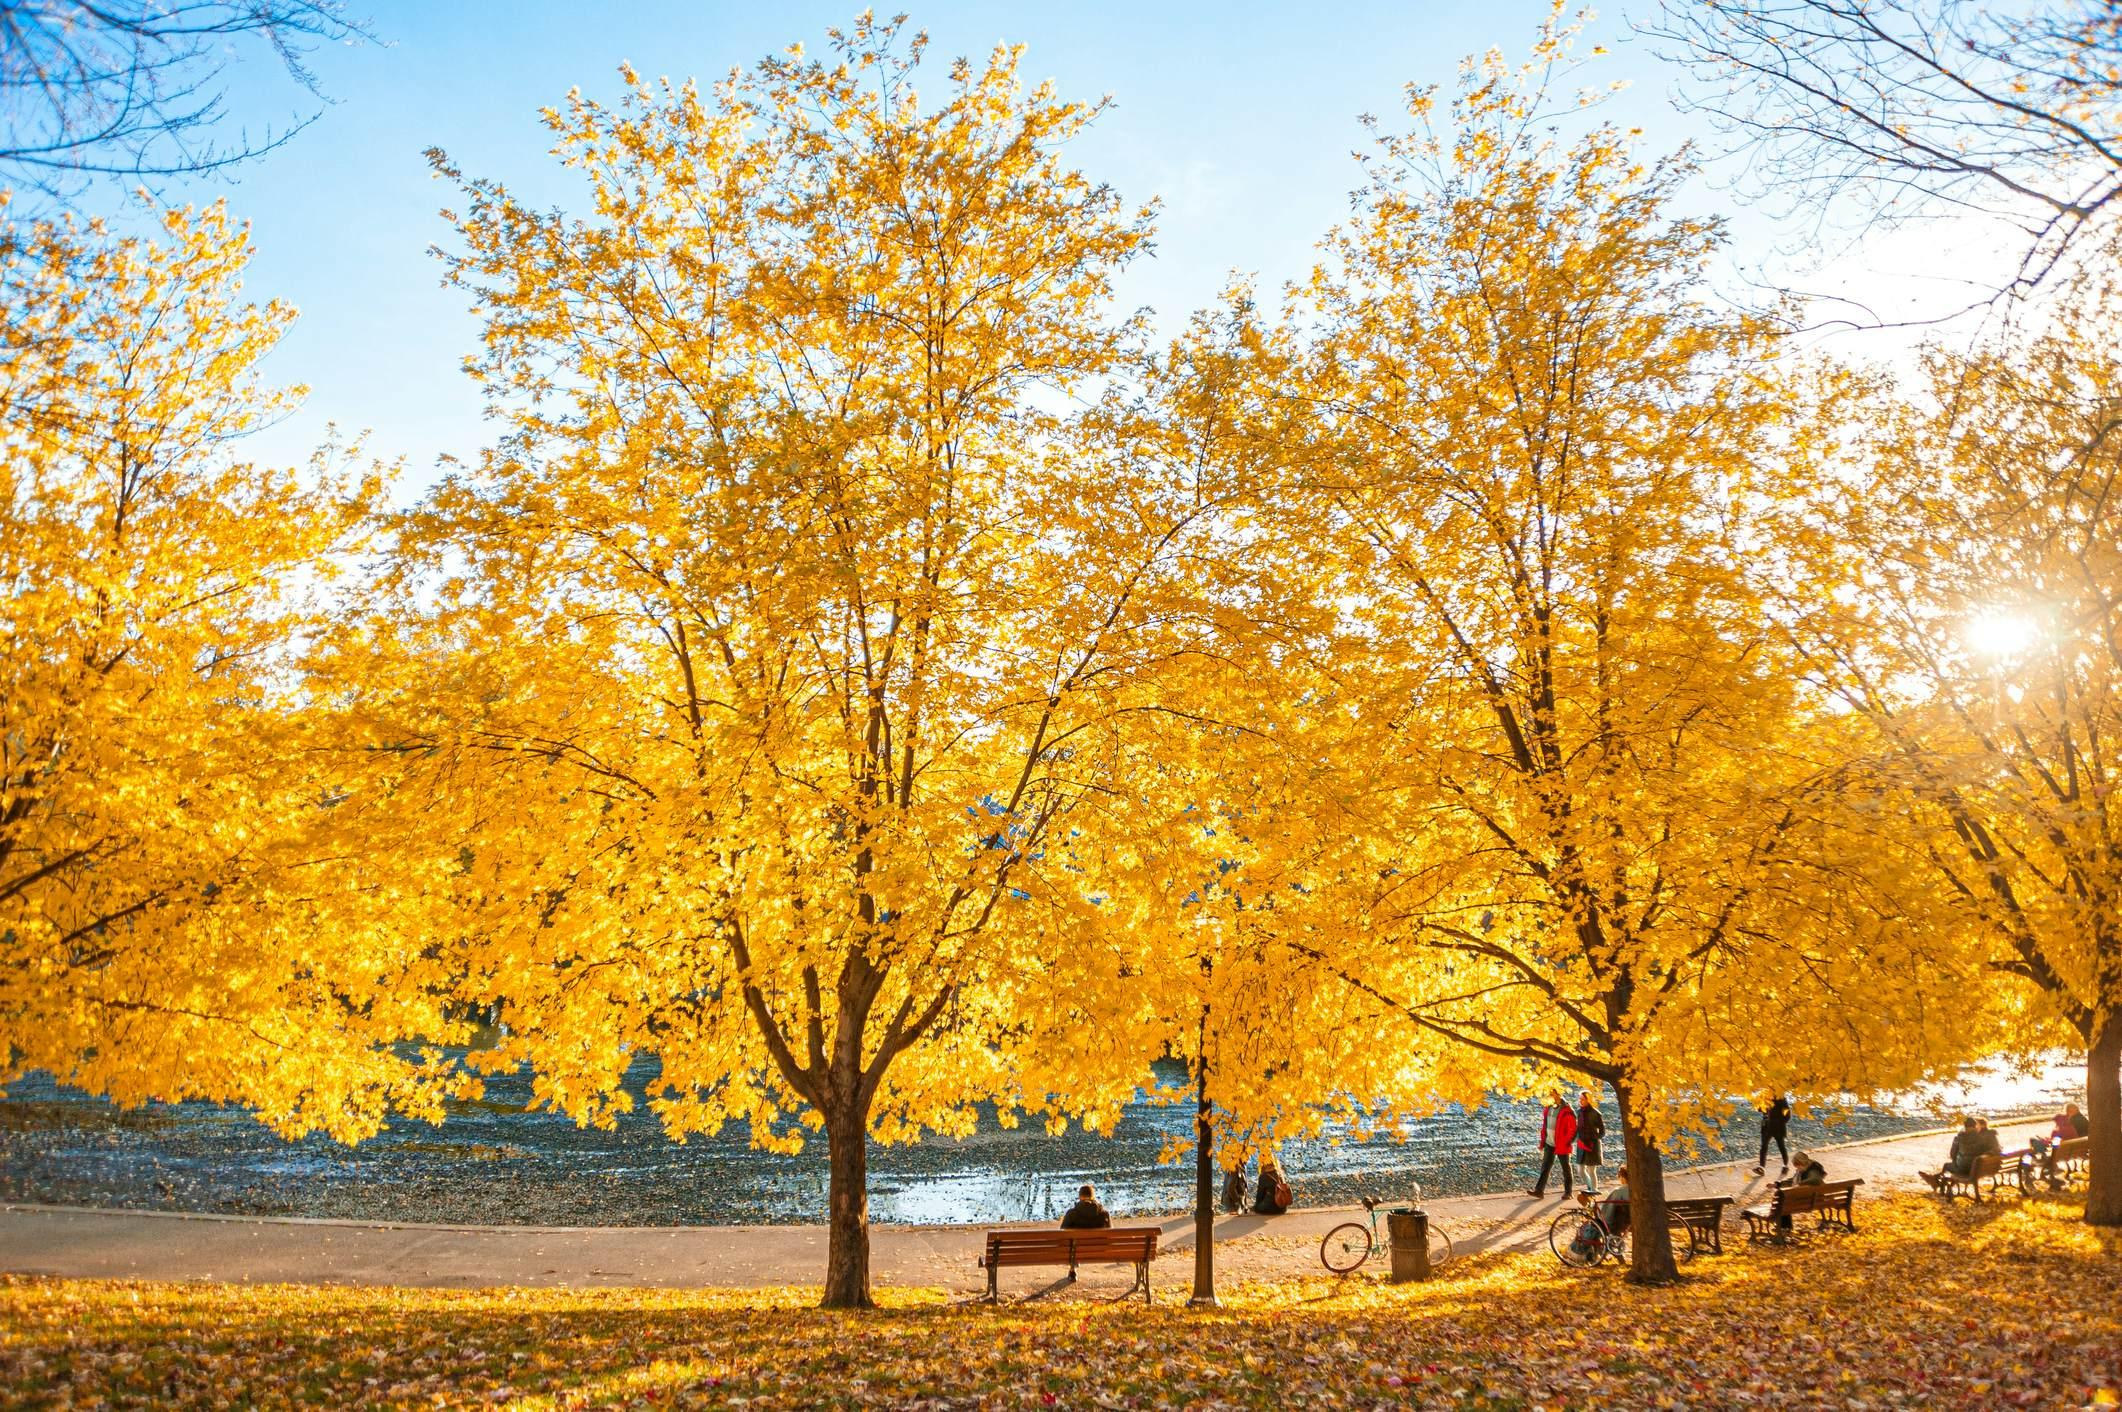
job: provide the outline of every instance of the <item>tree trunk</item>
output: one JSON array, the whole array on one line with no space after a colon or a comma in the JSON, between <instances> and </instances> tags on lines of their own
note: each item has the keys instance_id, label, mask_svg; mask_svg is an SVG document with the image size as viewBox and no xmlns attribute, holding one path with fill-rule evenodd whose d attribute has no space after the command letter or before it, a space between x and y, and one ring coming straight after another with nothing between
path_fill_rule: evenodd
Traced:
<instances>
[{"instance_id":1,"label":"tree trunk","mask_svg":"<svg viewBox=\"0 0 2122 1412\"><path fill-rule=\"evenodd\" d=\"M2087 1055L2086 1109L2090 1140L2088 1189L2084 1220L2097 1226L2122 1226L2122 1010L2113 1010L2095 1024Z\"/></svg>"},{"instance_id":2,"label":"tree trunk","mask_svg":"<svg viewBox=\"0 0 2122 1412\"><path fill-rule=\"evenodd\" d=\"M1214 1266L1215 1221L1217 1192L1215 1183L1214 1140L1211 1103L1206 1088L1206 1070L1204 1065L1198 1075L1194 1286L1189 1307L1215 1307L1218 1303L1215 1287Z\"/></svg>"},{"instance_id":3,"label":"tree trunk","mask_svg":"<svg viewBox=\"0 0 2122 1412\"><path fill-rule=\"evenodd\" d=\"M1635 1284L1664 1285L1679 1279L1668 1223L1662 1157L1655 1144L1642 1129L1629 1097L1619 1083L1615 1085L1630 1196L1631 1267L1628 1279Z\"/></svg>"},{"instance_id":4,"label":"tree trunk","mask_svg":"<svg viewBox=\"0 0 2122 1412\"><path fill-rule=\"evenodd\" d=\"M826 1126L830 1174L827 1272L821 1308L873 1308L870 1290L867 1190L866 1113L828 1112Z\"/></svg>"}]
</instances>

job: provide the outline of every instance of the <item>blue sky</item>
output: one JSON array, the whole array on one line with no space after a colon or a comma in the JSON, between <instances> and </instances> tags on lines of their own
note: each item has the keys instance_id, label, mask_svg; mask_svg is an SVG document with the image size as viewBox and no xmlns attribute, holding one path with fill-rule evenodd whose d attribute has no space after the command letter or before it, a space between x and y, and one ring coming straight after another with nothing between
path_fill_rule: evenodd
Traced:
<instances>
[{"instance_id":1,"label":"blue sky","mask_svg":"<svg viewBox=\"0 0 2122 1412\"><path fill-rule=\"evenodd\" d=\"M498 178L535 204L580 205L576 188L550 157L538 110L578 86L593 98L615 95L622 60L651 75L711 79L795 41L822 49L826 27L851 20L856 5L651 1L603 6L548 0L387 1L367 10L382 44L328 48L311 61L333 103L310 129L238 175L164 193L193 201L223 196L254 227L253 295L291 300L302 317L270 365L275 377L312 388L303 413L262 436L252 455L298 459L321 440L326 422L367 435L373 454L405 460L408 492L432 479L439 454L472 455L489 434L460 361L477 337L461 296L443 289L429 247L451 236L437 212L454 194L430 176L422 151L440 145L469 174ZM1133 271L1124 295L1173 322L1213 296L1233 269L1257 274L1268 287L1308 269L1315 240L1344 212L1363 113L1395 114L1406 83L1450 83L1460 57L1493 46L1522 55L1547 7L1535 0L1297 4L1093 0L1067 5L932 4L912 11L911 24L932 34L931 61L1008 40L1028 45L1027 75L1053 78L1069 97L1112 96L1115 106L1076 151L1081 167L1133 199L1164 198L1156 255ZM1645 129L1647 146L1659 152L1705 132L1669 102L1680 81L1613 14L1594 20L1589 38L1615 51L1596 73L1631 83L1612 116ZM302 96L252 56L231 96L238 118L256 125L282 120ZM1761 214L1740 212L1738 253L1757 256L1773 232ZM1708 182L1696 199L1729 208Z\"/></svg>"}]
</instances>

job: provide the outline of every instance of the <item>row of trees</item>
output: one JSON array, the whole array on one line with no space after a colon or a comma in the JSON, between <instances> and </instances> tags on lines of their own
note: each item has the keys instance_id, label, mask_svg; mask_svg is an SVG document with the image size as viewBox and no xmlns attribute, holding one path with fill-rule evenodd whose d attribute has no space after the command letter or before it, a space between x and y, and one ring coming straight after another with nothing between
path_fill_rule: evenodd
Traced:
<instances>
[{"instance_id":1,"label":"row of trees","mask_svg":"<svg viewBox=\"0 0 2122 1412\"><path fill-rule=\"evenodd\" d=\"M1147 248L1153 220L1065 160L1095 110L1023 82L1007 48L915 97L923 41L863 21L822 61L783 57L707 91L630 79L616 108L577 99L547 117L592 213L542 212L434 157L462 193L448 267L487 330L470 364L506 434L404 513L347 450L292 472L234 462L231 445L279 404L254 376L287 314L242 303L245 234L217 212L172 212L160 239L47 223L8 236L0 836L0 1028L11 1074L39 1068L124 1100L193 1095L249 1104L281 1131L364 1135L396 1113L433 1117L484 1068L529 1065L540 1100L586 1123L610 1120L636 1057L660 1061L649 1099L675 1138L739 1119L768 1148L824 1138L832 1159L827 1304L868 1302L865 1142L967 1130L978 1107L1108 1128L1155 1055L1189 1062L1203 1222L1197 1295L1213 1297L1208 1215L1216 1155L1305 1131L1336 1103L1376 1124L1569 1073L1614 1086L1641 1216L1635 1275L1669 1279L1660 1160L1730 1094L1874 1094L2000 1051L2087 1051L2096 1223L2122 1223L2122 937L2117 936L2115 521L2107 490L2122 461L2114 299L2097 260L2052 282L2038 318L1899 380L1798 355L1777 315L1729 309L1706 284L1721 227L1674 213L1687 161L1643 162L1628 133L1546 112L1572 36L1551 24L1525 67L1492 56L1379 135L1350 216L1276 308L1241 286L1162 345L1112 306L1114 278ZM500 1042L455 1063L466 1005L500 1015Z\"/></svg>"}]
</instances>

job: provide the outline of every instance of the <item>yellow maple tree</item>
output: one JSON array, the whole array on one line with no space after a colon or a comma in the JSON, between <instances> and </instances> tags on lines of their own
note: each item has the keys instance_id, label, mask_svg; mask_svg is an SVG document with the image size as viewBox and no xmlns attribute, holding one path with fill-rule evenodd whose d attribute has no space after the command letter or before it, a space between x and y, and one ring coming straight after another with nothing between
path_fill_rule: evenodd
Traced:
<instances>
[{"instance_id":1,"label":"yellow maple tree","mask_svg":"<svg viewBox=\"0 0 2122 1412\"><path fill-rule=\"evenodd\" d=\"M1538 1069L1612 1086L1637 1226L1633 1277L1657 1283L1674 1277L1663 1196L1664 1151L1676 1134L1769 1080L1804 1094L1879 1092L1948 1057L1905 1020L1950 987L1942 973L1915 967L1859 1011L1841 1003L1913 941L1900 925L1844 930L1854 877L1825 890L1847 744L1822 724L1750 567L1772 546L1767 507L1818 450L1796 418L1773 322L1717 306L1703 279L1720 227L1671 212L1686 162L1640 162L1631 135L1602 124L1569 141L1555 134L1549 100L1569 66L1572 30L1552 17L1526 66L1491 55L1469 64L1446 123L1426 90L1410 95L1411 132L1381 134L1357 208L1299 301L1317 323L1315 349L1293 394L1321 411L1275 496L1323 591L1345 606L1329 670L1347 705L1344 765L1317 798L1340 818L1346 854L1319 884L1342 900L1341 957L1368 938L1370 964L1347 977L1425 1031L1487 1058L1480 1086L1522 1092Z\"/></svg>"},{"instance_id":2,"label":"yellow maple tree","mask_svg":"<svg viewBox=\"0 0 2122 1412\"><path fill-rule=\"evenodd\" d=\"M2122 544L2112 493L2122 462L2122 369L2112 335L2122 311L2111 248L2026 317L2032 331L2006 332L1968 350L1933 347L1911 394L1884 380L1845 379L1838 409L1851 431L1844 474L1826 480L1793 516L1810 547L1787 585L1787 615L1813 674L1867 728L1876 831L1929 893L1937 933L1964 929L1975 956L2024 985L2034 1004L1996 1044L2026 1052L2061 1041L2084 1052L2093 1171L2086 1220L2122 1225L2122 822L2116 803L2122 772L2111 745L2122 724ZM1971 984L1963 1007L1980 1007L1984 987Z\"/></svg>"},{"instance_id":3,"label":"yellow maple tree","mask_svg":"<svg viewBox=\"0 0 2122 1412\"><path fill-rule=\"evenodd\" d=\"M447 1036L437 994L421 980L421 941L391 926L375 892L384 872L360 842L368 805L300 668L304 642L327 627L317 588L366 531L381 482L339 454L298 470L253 464L237 454L240 437L285 410L291 395L261 385L257 368L293 316L286 306L243 301L249 234L217 208L163 212L156 235L119 238L98 227L43 223L0 232L0 688L0 1079L38 1070L122 1102L199 1097L247 1105L286 1135L322 1129L349 1140L375 1131L394 1107L439 1118L444 1066L389 1047L398 1039Z\"/></svg>"},{"instance_id":4,"label":"yellow maple tree","mask_svg":"<svg viewBox=\"0 0 2122 1412\"><path fill-rule=\"evenodd\" d=\"M1082 408L1130 349L1130 324L1110 311L1111 278L1148 240L1148 216L1066 165L1062 152L1098 111L1021 81L1015 49L950 64L936 94L915 90L925 41L862 20L820 61L792 52L706 91L631 77L617 109L577 99L548 115L561 159L587 179L595 214L581 221L526 209L495 182L467 181L450 276L477 301L487 342L472 364L511 432L478 466L443 485L408 528L402 573L427 583L435 612L375 629L398 657L366 674L376 737L407 763L403 797L426 800L429 854L463 859L448 900L465 995L498 1008L505 1035L484 1062L532 1066L539 1100L590 1122L625 1104L628 1065L653 1054L652 1102L675 1137L742 1119L757 1143L787 1151L821 1128L829 1154L827 1305L869 1303L865 1144L969 1129L980 1101L1042 1111L1097 1101L1059 1059L1028 1086L1013 1060L1041 1017L1022 1013L1044 957L1080 926L1089 889L1072 862L1079 804L1114 791L1123 722L1161 708L1152 683L1213 633L1181 568L1216 509L1183 465L1121 454ZM1108 1056L1079 1038L1069 1053L1099 1073Z\"/></svg>"}]
</instances>

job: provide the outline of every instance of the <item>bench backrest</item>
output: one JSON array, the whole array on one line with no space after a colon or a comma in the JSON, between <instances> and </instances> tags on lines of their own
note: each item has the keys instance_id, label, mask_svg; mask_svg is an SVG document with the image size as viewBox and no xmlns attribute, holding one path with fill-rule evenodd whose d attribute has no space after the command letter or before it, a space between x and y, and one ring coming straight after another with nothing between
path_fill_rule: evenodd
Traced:
<instances>
[{"instance_id":1,"label":"bench backrest","mask_svg":"<svg viewBox=\"0 0 2122 1412\"><path fill-rule=\"evenodd\" d=\"M1818 1185L1806 1185L1778 1189L1774 1203L1775 1214L1786 1215L1802 1214L1816 1211L1829 1204L1825 1196L1825 1187Z\"/></svg>"},{"instance_id":2,"label":"bench backrest","mask_svg":"<svg viewBox=\"0 0 2122 1412\"><path fill-rule=\"evenodd\" d=\"M1667 1211L1686 1217L1720 1218L1722 1209L1734 1200L1729 1196L1668 1198L1666 1204Z\"/></svg>"},{"instance_id":3,"label":"bench backrest","mask_svg":"<svg viewBox=\"0 0 2122 1412\"><path fill-rule=\"evenodd\" d=\"M1157 1227L1120 1227L1107 1229L994 1231L987 1234L986 1246L989 1264L1052 1263L1113 1261L1142 1262L1154 1258L1161 1230Z\"/></svg>"},{"instance_id":4,"label":"bench backrest","mask_svg":"<svg viewBox=\"0 0 2122 1412\"><path fill-rule=\"evenodd\" d=\"M2055 1145L2051 1154L2053 1160L2060 1161L2084 1160L2090 1157L2090 1137L2079 1137L2065 1140Z\"/></svg>"},{"instance_id":5,"label":"bench backrest","mask_svg":"<svg viewBox=\"0 0 2122 1412\"><path fill-rule=\"evenodd\" d=\"M1828 1210L1848 1209L1851 1205L1855 1188L1863 1179L1854 1179L1848 1181L1778 1188L1774 1203L1775 1215L1793 1215Z\"/></svg>"},{"instance_id":6,"label":"bench backrest","mask_svg":"<svg viewBox=\"0 0 2122 1412\"><path fill-rule=\"evenodd\" d=\"M1975 1178L1989 1177L1998 1173L2003 1165L2003 1157L1999 1154L1985 1154L1978 1157L1970 1175Z\"/></svg>"}]
</instances>

